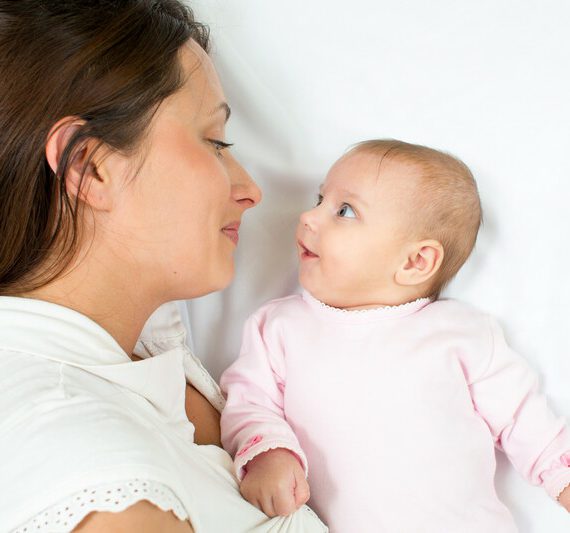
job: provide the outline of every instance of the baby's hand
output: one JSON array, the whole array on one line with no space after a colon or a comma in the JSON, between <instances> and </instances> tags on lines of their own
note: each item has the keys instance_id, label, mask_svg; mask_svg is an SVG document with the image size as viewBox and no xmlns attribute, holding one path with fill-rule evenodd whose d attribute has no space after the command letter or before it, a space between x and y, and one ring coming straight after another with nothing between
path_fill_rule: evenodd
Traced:
<instances>
[{"instance_id":1,"label":"baby's hand","mask_svg":"<svg viewBox=\"0 0 570 533\"><path fill-rule=\"evenodd\" d=\"M240 492L245 499L260 509L269 517L279 516L286 516L294 512L302 505L308 501L310 494L304 471L298 459L289 450L278 448L262 453L247 463L247 472L240 485Z\"/></svg>"}]
</instances>

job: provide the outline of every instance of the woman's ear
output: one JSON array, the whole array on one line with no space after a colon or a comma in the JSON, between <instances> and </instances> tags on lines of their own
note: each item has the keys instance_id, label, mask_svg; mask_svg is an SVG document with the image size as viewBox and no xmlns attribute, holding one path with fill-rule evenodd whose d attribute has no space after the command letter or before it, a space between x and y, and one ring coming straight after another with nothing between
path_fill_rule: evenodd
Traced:
<instances>
[{"instance_id":1,"label":"woman's ear","mask_svg":"<svg viewBox=\"0 0 570 533\"><path fill-rule=\"evenodd\" d=\"M441 266L444 255L444 249L440 242L433 240L425 240L413 244L407 251L405 260L395 274L395 280L397 284L407 286L419 285L431 279L438 271Z\"/></svg>"},{"instance_id":2,"label":"woman's ear","mask_svg":"<svg viewBox=\"0 0 570 533\"><path fill-rule=\"evenodd\" d=\"M112 191L109 178L105 172L101 171L93 158L87 163L89 156L102 143L95 139L87 139L79 144L71 155L65 174L60 178L64 181L67 192L70 197L75 198L94 209L100 211L109 211L112 206ZM45 150L48 163L55 174L57 174L59 162L66 147L73 136L83 125L84 121L70 117L66 117L55 124L50 131Z\"/></svg>"}]
</instances>

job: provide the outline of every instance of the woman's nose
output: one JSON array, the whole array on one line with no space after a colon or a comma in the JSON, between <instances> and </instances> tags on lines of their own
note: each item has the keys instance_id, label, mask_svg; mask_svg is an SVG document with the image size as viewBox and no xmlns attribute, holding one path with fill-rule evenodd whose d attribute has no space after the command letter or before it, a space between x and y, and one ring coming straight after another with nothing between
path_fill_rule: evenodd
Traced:
<instances>
[{"instance_id":1,"label":"woman's nose","mask_svg":"<svg viewBox=\"0 0 570 533\"><path fill-rule=\"evenodd\" d=\"M245 210L255 206L261 201L262 195L261 190L242 166L234 159L230 170L232 183L232 198Z\"/></svg>"}]
</instances>

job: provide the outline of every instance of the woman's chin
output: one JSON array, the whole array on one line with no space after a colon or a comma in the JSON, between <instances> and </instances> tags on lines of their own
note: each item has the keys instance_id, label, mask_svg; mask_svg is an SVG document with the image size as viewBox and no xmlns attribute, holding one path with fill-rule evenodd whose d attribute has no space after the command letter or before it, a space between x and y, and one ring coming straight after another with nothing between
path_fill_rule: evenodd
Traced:
<instances>
[{"instance_id":1,"label":"woman's chin","mask_svg":"<svg viewBox=\"0 0 570 533\"><path fill-rule=\"evenodd\" d=\"M228 287L234 279L235 271L233 260L231 264L216 272L216 275L211 277L203 286L196 286L192 287L194 293L198 292L200 297L211 293L220 291Z\"/></svg>"},{"instance_id":2,"label":"woman's chin","mask_svg":"<svg viewBox=\"0 0 570 533\"><path fill-rule=\"evenodd\" d=\"M215 292L220 291L229 287L232 282L234 278L234 270L232 267L231 271L227 274L223 282L220 282L220 283L216 288L209 292Z\"/></svg>"},{"instance_id":3,"label":"woman's chin","mask_svg":"<svg viewBox=\"0 0 570 533\"><path fill-rule=\"evenodd\" d=\"M235 271L233 260L221 268L217 268L215 272L210 269L207 276L198 278L191 276L187 276L185 280L177 278L174 283L170 285L169 294L165 295L163 290L159 291L166 297L167 301L192 299L202 297L214 292L220 291L228 287L233 280Z\"/></svg>"}]
</instances>

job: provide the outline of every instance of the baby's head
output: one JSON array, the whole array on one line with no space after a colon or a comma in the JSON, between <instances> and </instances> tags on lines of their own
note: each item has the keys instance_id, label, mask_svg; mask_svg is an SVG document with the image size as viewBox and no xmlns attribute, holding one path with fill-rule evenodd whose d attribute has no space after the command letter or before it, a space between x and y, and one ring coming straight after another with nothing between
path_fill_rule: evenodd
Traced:
<instances>
[{"instance_id":1,"label":"baby's head","mask_svg":"<svg viewBox=\"0 0 570 533\"><path fill-rule=\"evenodd\" d=\"M394 140L372 140L358 144L333 165L322 185L316 206L301 215L297 236L300 265L300 282L314 297L332 306L349 309L401 304L422 297L437 298L443 288L455 275L470 255L475 243L482 216L476 183L468 167L455 157L430 148Z\"/></svg>"}]
</instances>

